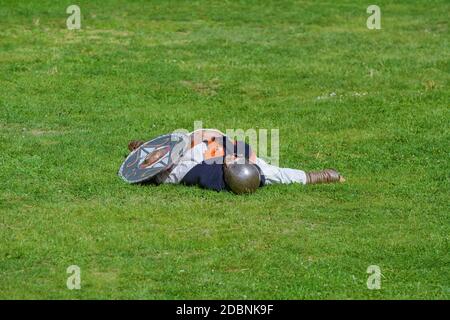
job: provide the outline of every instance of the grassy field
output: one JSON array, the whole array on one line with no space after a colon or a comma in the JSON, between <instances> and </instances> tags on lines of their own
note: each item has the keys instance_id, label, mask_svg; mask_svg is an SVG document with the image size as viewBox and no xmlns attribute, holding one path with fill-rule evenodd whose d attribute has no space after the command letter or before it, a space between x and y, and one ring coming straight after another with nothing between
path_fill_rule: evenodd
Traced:
<instances>
[{"instance_id":1,"label":"grassy field","mask_svg":"<svg viewBox=\"0 0 450 320\"><path fill-rule=\"evenodd\" d=\"M449 103L449 1L376 1L381 9L381 30L369 30L366 25L368 1L84 1L0 1L0 298L129 299L208 298L273 299L421 299L450 298ZM125 184L116 174L125 155L128 139L149 138L180 128L193 129L194 120L201 120L207 128L280 129L280 165L308 170L335 167L348 178L345 184L312 186L284 185L266 187L251 196L238 196L182 186L135 186ZM81 30L66 30L66 8L72 4L80 5L82 17ZM367 266L378 265L383 275L380 290L367 290ZM81 267L81 290L66 289L67 269L71 264Z\"/></svg>"}]
</instances>

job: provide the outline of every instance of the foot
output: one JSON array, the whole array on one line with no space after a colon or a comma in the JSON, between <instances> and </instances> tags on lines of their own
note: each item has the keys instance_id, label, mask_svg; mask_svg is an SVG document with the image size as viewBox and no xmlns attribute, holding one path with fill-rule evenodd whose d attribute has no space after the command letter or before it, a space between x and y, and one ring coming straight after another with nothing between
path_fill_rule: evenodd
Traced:
<instances>
[{"instance_id":1,"label":"foot","mask_svg":"<svg viewBox=\"0 0 450 320\"><path fill-rule=\"evenodd\" d=\"M133 140L128 143L128 148L130 152L133 151L141 146L144 142L145 141L137 140Z\"/></svg>"},{"instance_id":2,"label":"foot","mask_svg":"<svg viewBox=\"0 0 450 320\"><path fill-rule=\"evenodd\" d=\"M305 183L309 184L330 183L344 182L345 181L344 177L341 176L340 173L333 169L326 169L321 171L315 172L306 172L307 182Z\"/></svg>"}]
</instances>

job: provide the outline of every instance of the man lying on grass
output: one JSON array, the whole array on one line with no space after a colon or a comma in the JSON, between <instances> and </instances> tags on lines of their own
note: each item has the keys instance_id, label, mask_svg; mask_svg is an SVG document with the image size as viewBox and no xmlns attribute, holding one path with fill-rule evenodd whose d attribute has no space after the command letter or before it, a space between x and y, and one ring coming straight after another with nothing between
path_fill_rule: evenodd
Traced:
<instances>
[{"instance_id":1,"label":"man lying on grass","mask_svg":"<svg viewBox=\"0 0 450 320\"><path fill-rule=\"evenodd\" d=\"M157 183L169 183L191 185L196 185L208 189L219 191L230 190L237 194L254 192L259 187L277 183L288 184L293 183L310 184L344 182L344 178L334 169L328 169L316 172L306 172L301 170L286 168L280 168L269 164L257 157L248 144L241 141L232 141L219 131L210 129L202 129L190 133L190 145L189 152L184 153L182 157L170 167L154 176L151 180ZM166 153L162 149L151 153L145 161L152 165ZM130 152L139 148L145 141L133 140L127 145Z\"/></svg>"}]
</instances>

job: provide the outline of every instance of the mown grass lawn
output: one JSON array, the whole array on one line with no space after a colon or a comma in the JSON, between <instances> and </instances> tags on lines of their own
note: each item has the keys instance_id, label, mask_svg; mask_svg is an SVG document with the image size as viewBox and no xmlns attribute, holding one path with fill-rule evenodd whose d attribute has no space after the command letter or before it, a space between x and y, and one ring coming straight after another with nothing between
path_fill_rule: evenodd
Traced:
<instances>
[{"instance_id":1,"label":"mown grass lawn","mask_svg":"<svg viewBox=\"0 0 450 320\"><path fill-rule=\"evenodd\" d=\"M373 3L364 1L76 1L1 1L0 11L0 298L129 299L206 298L267 299L450 298L449 126L449 1L380 1L382 30L368 30L366 8ZM202 120L205 128L280 129L280 165L308 170L335 167L347 177L346 184L313 186L289 185L265 187L252 196L237 196L181 186L127 186L116 174L126 152L126 143L133 138L151 138L178 128L193 129L194 120ZM81 6L82 30L66 30L66 8L72 4ZM378 265L382 270L381 290L367 290L367 266ZM78 265L81 269L81 290L67 290L67 266Z\"/></svg>"}]
</instances>

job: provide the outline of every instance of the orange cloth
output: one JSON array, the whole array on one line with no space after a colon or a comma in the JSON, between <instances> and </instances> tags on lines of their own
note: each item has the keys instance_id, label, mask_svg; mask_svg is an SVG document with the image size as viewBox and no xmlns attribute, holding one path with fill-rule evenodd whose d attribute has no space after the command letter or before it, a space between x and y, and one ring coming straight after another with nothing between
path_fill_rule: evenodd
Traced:
<instances>
[{"instance_id":1,"label":"orange cloth","mask_svg":"<svg viewBox=\"0 0 450 320\"><path fill-rule=\"evenodd\" d=\"M223 146L215 141L215 138L213 141L212 139L207 142L207 149L204 153L204 159L207 160L218 157L222 157L226 154L225 153Z\"/></svg>"},{"instance_id":2,"label":"orange cloth","mask_svg":"<svg viewBox=\"0 0 450 320\"><path fill-rule=\"evenodd\" d=\"M207 160L218 157L222 157L225 155L225 151L223 145L217 142L215 137L206 141L207 143L207 150L204 152L203 157L204 155L204 160ZM256 154L250 148L250 154L249 158L250 162L255 163L256 163ZM191 148L192 148L196 145L193 140L191 143ZM233 144L236 144L236 141L233 141Z\"/></svg>"}]
</instances>

